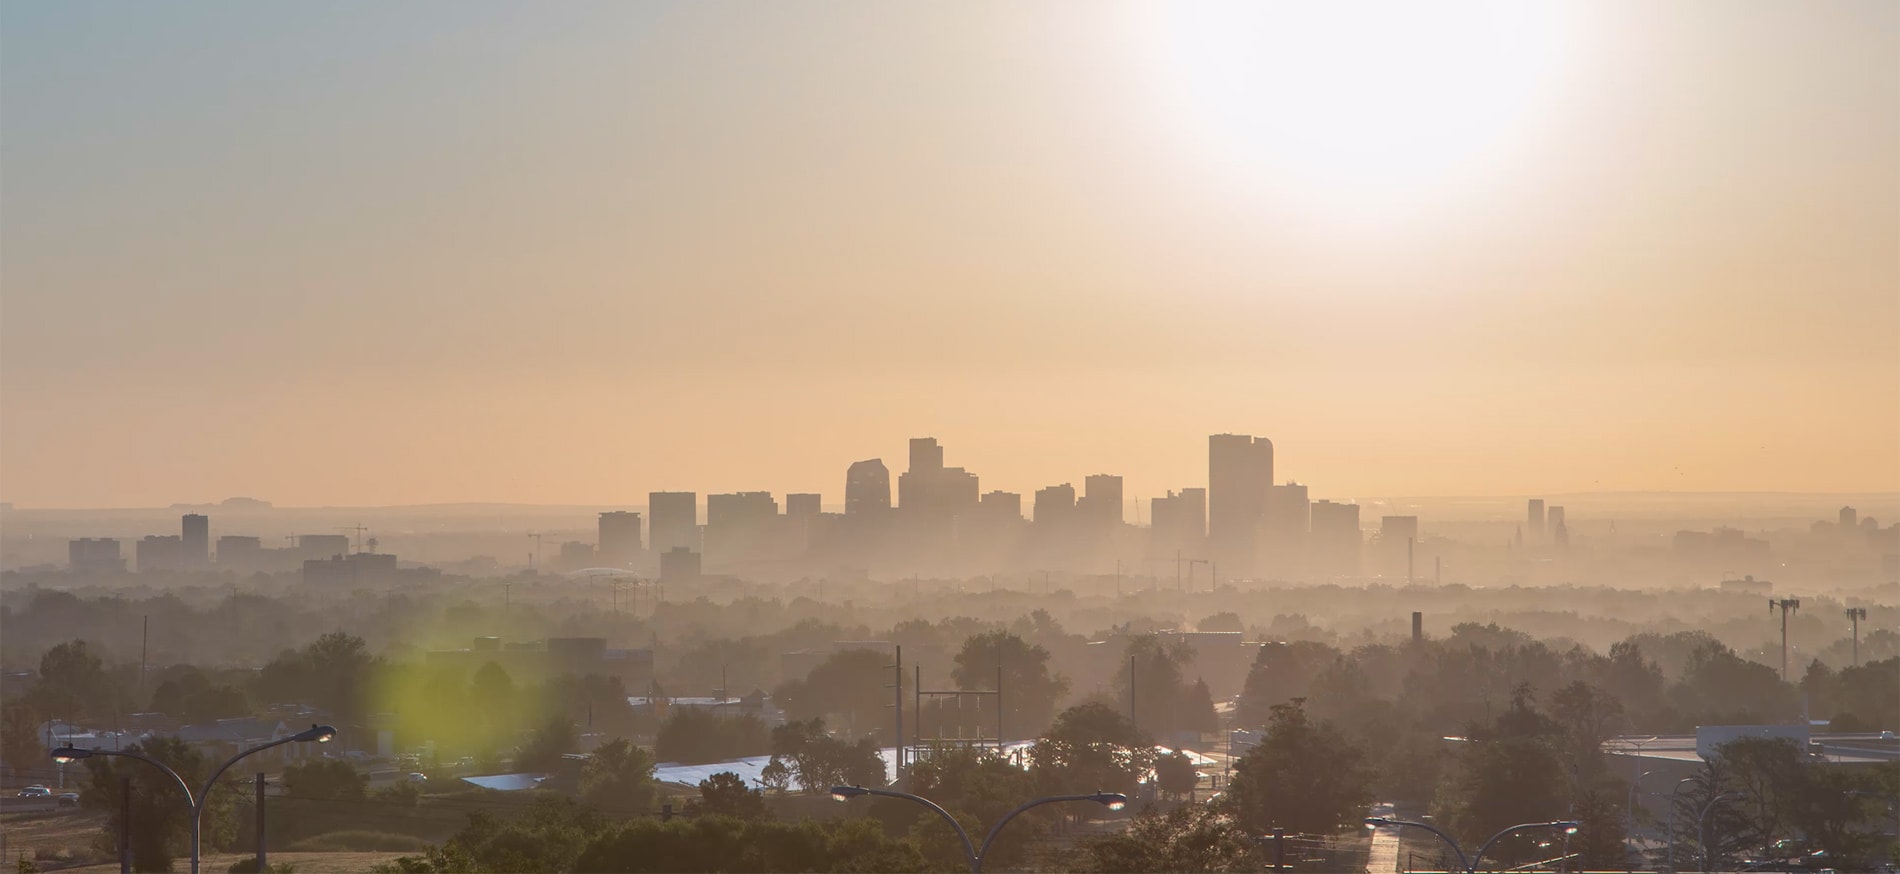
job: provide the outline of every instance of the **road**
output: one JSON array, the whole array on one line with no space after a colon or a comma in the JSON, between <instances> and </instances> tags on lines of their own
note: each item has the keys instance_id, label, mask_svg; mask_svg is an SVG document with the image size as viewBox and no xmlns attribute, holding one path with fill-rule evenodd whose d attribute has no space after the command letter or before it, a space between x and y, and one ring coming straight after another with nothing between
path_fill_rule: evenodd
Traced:
<instances>
[{"instance_id":1,"label":"road","mask_svg":"<svg viewBox=\"0 0 1900 874\"><path fill-rule=\"evenodd\" d=\"M1402 829L1393 825L1373 830L1366 871L1370 874L1392 874L1398 870L1401 843L1400 836ZM1373 805L1369 817L1391 817L1394 813L1394 806L1388 803L1381 803Z\"/></svg>"}]
</instances>

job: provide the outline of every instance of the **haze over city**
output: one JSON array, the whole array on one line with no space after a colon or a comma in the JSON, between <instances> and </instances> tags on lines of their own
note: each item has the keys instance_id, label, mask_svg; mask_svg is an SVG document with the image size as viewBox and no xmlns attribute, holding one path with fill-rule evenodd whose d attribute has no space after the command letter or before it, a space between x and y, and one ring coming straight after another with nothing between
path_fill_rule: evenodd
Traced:
<instances>
[{"instance_id":1,"label":"haze over city","mask_svg":"<svg viewBox=\"0 0 1900 874\"><path fill-rule=\"evenodd\" d=\"M0 857L20 871L617 872L1900 871L1900 2L1607 2L1221 0L900 4L855 1L133 3L0 1Z\"/></svg>"}]
</instances>

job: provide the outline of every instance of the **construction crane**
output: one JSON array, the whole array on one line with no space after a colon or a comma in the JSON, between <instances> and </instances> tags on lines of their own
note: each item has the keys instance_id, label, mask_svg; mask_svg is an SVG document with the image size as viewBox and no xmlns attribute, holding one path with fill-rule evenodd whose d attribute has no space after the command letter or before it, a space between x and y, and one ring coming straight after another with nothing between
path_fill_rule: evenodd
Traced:
<instances>
[{"instance_id":1,"label":"construction crane","mask_svg":"<svg viewBox=\"0 0 1900 874\"><path fill-rule=\"evenodd\" d=\"M350 531L355 533L356 539L356 551L360 553L362 549L363 534L369 530L368 528L359 524L354 526L336 526L337 530Z\"/></svg>"}]
</instances>

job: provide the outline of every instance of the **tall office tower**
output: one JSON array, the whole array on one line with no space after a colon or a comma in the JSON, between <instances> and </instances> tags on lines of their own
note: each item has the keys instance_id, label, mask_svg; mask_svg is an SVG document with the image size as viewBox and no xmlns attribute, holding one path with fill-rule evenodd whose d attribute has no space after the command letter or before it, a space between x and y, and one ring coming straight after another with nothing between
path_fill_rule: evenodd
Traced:
<instances>
[{"instance_id":1,"label":"tall office tower","mask_svg":"<svg viewBox=\"0 0 1900 874\"><path fill-rule=\"evenodd\" d=\"M1559 546L1567 546L1569 537L1566 524L1564 507L1559 506L1548 507L1547 522L1552 542Z\"/></svg>"},{"instance_id":2,"label":"tall office tower","mask_svg":"<svg viewBox=\"0 0 1900 874\"><path fill-rule=\"evenodd\" d=\"M697 518L697 495L693 492L650 492L648 501L649 527L648 543L651 550L657 553L665 553L677 547L682 547L695 552L701 550Z\"/></svg>"},{"instance_id":3,"label":"tall office tower","mask_svg":"<svg viewBox=\"0 0 1900 874\"><path fill-rule=\"evenodd\" d=\"M1268 495L1263 528L1263 551L1261 567L1282 579L1296 579L1304 569L1304 557L1310 524L1310 505L1307 486L1295 483L1271 486Z\"/></svg>"},{"instance_id":4,"label":"tall office tower","mask_svg":"<svg viewBox=\"0 0 1900 874\"><path fill-rule=\"evenodd\" d=\"M868 459L851 464L847 472L845 514L854 516L888 511L891 507L891 488L889 471L880 459Z\"/></svg>"},{"instance_id":5,"label":"tall office tower","mask_svg":"<svg viewBox=\"0 0 1900 874\"><path fill-rule=\"evenodd\" d=\"M1415 571L1415 553L1419 530L1418 517L1413 515L1382 517L1379 537L1382 571L1385 575L1402 578Z\"/></svg>"},{"instance_id":6,"label":"tall office tower","mask_svg":"<svg viewBox=\"0 0 1900 874\"><path fill-rule=\"evenodd\" d=\"M182 517L183 560L190 566L208 566L210 559L210 543L208 535L208 517L200 514L187 514Z\"/></svg>"},{"instance_id":7,"label":"tall office tower","mask_svg":"<svg viewBox=\"0 0 1900 874\"><path fill-rule=\"evenodd\" d=\"M1117 475L1097 474L1085 477L1084 495L1076 502L1077 517L1092 530L1107 530L1123 523L1123 478Z\"/></svg>"},{"instance_id":8,"label":"tall office tower","mask_svg":"<svg viewBox=\"0 0 1900 874\"><path fill-rule=\"evenodd\" d=\"M597 549L595 559L601 566L622 569L628 569L640 559L643 546L642 537L642 518L640 513L625 511L600 512L598 519Z\"/></svg>"},{"instance_id":9,"label":"tall office tower","mask_svg":"<svg viewBox=\"0 0 1900 874\"><path fill-rule=\"evenodd\" d=\"M923 530L947 531L949 520L976 507L980 494L978 477L961 467L947 468L943 465L944 451L934 438L913 438L910 442L910 468L899 476L898 490L899 498L898 508L911 525L921 525Z\"/></svg>"},{"instance_id":10,"label":"tall office tower","mask_svg":"<svg viewBox=\"0 0 1900 874\"><path fill-rule=\"evenodd\" d=\"M1545 500L1541 499L1530 499L1528 503L1527 526L1528 531L1533 540L1542 538L1546 522Z\"/></svg>"},{"instance_id":11,"label":"tall office tower","mask_svg":"<svg viewBox=\"0 0 1900 874\"><path fill-rule=\"evenodd\" d=\"M1856 509L1850 506L1843 506L1839 512L1839 526L1842 531L1848 533L1852 533L1853 529L1858 525L1858 518Z\"/></svg>"},{"instance_id":12,"label":"tall office tower","mask_svg":"<svg viewBox=\"0 0 1900 874\"><path fill-rule=\"evenodd\" d=\"M1192 488L1179 491L1169 491L1166 496L1151 499L1150 530L1150 552L1158 556L1167 556L1179 552L1186 558L1199 558L1206 525L1206 489Z\"/></svg>"},{"instance_id":13,"label":"tall office tower","mask_svg":"<svg viewBox=\"0 0 1900 874\"><path fill-rule=\"evenodd\" d=\"M1018 522L1022 520L1022 499L1021 494L997 490L983 494L979 502L979 509L985 518L997 520L1013 520Z\"/></svg>"},{"instance_id":14,"label":"tall office tower","mask_svg":"<svg viewBox=\"0 0 1900 874\"><path fill-rule=\"evenodd\" d=\"M1267 499L1273 482L1273 450L1270 440L1246 435L1220 434L1209 437L1208 544L1211 558L1233 577L1252 574Z\"/></svg>"},{"instance_id":15,"label":"tall office tower","mask_svg":"<svg viewBox=\"0 0 1900 874\"><path fill-rule=\"evenodd\" d=\"M69 567L74 572L97 572L108 573L124 571L124 563L119 540L107 538L81 538L69 541Z\"/></svg>"},{"instance_id":16,"label":"tall office tower","mask_svg":"<svg viewBox=\"0 0 1900 874\"><path fill-rule=\"evenodd\" d=\"M1355 504L1322 500L1310 504L1310 567L1317 573L1334 576L1356 576L1360 574L1363 545L1363 535L1360 528L1360 508Z\"/></svg>"},{"instance_id":17,"label":"tall office tower","mask_svg":"<svg viewBox=\"0 0 1900 874\"><path fill-rule=\"evenodd\" d=\"M723 494L709 494L706 500L707 520L703 540L707 563L713 563L768 558L770 550L777 545L773 536L780 508L770 492L758 491Z\"/></svg>"},{"instance_id":18,"label":"tall office tower","mask_svg":"<svg viewBox=\"0 0 1900 874\"><path fill-rule=\"evenodd\" d=\"M223 535L216 542L216 562L221 566L249 569L254 568L263 561L261 538L253 536Z\"/></svg>"},{"instance_id":19,"label":"tall office tower","mask_svg":"<svg viewBox=\"0 0 1900 874\"><path fill-rule=\"evenodd\" d=\"M1067 525L1075 515L1076 505L1076 493L1072 484L1065 483L1046 487L1036 491L1033 501L1033 521L1037 527L1046 531Z\"/></svg>"}]
</instances>

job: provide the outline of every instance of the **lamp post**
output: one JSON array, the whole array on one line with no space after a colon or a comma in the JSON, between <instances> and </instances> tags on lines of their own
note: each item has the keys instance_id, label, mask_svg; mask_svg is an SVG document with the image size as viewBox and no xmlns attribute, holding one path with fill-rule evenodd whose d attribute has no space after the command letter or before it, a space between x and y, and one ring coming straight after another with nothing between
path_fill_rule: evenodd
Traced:
<instances>
[{"instance_id":1,"label":"lamp post","mask_svg":"<svg viewBox=\"0 0 1900 874\"><path fill-rule=\"evenodd\" d=\"M1654 771L1638 771L1637 775L1633 781L1629 793L1626 817L1626 861L1628 866L1626 870L1633 872L1635 864L1634 805L1634 800L1642 779L1655 773ZM1640 745L1638 761L1640 763Z\"/></svg>"},{"instance_id":2,"label":"lamp post","mask_svg":"<svg viewBox=\"0 0 1900 874\"><path fill-rule=\"evenodd\" d=\"M898 791L851 786L833 786L831 792L834 801L845 802L863 795L870 795L904 799L929 808L951 825L963 843L967 863L972 874L979 874L983 860L1003 827L1017 816L1035 807L1056 802L1089 801L1101 804L1111 810L1121 810L1126 806L1127 797L1121 794L1101 792L1083 795L1063 795L1040 798L1024 803L1003 816L989 829L980 846L974 844L966 831L949 812L937 804L920 796Z\"/></svg>"},{"instance_id":3,"label":"lamp post","mask_svg":"<svg viewBox=\"0 0 1900 874\"><path fill-rule=\"evenodd\" d=\"M1575 821L1558 821L1523 823L1505 828L1487 839L1477 852L1468 859L1456 841L1439 829L1426 823L1377 817L1364 819L1366 827L1371 830L1383 826L1419 828L1431 832L1447 844L1457 857L1461 868L1467 874L1475 874L1484 854L1496 841L1509 834L1519 831L1540 828L1554 828L1566 835L1573 835L1578 831L1579 823Z\"/></svg>"},{"instance_id":4,"label":"lamp post","mask_svg":"<svg viewBox=\"0 0 1900 874\"><path fill-rule=\"evenodd\" d=\"M335 737L336 729L331 726L313 724L310 729L242 751L218 767L195 796L183 777L164 763L142 754L124 750L81 749L68 746L52 750L51 757L55 762L64 765L77 760L100 756L116 756L138 759L159 768L175 780L184 794L191 811L191 834L190 857L192 874L199 874L201 823L210 792L221 775L239 760L266 749L293 742L308 742L327 743Z\"/></svg>"},{"instance_id":5,"label":"lamp post","mask_svg":"<svg viewBox=\"0 0 1900 874\"><path fill-rule=\"evenodd\" d=\"M1693 784L1696 780L1693 778L1681 778L1672 790L1670 810L1667 820L1668 832L1668 865L1670 872L1675 870L1675 852L1676 839L1673 825L1676 817L1676 812L1679 807L1679 793L1683 786Z\"/></svg>"},{"instance_id":6,"label":"lamp post","mask_svg":"<svg viewBox=\"0 0 1900 874\"><path fill-rule=\"evenodd\" d=\"M1706 821L1709 814L1720 802L1728 798L1741 797L1743 793L1735 792L1719 793L1711 799L1698 816L1698 843L1701 853L1701 869L1704 873L1709 871L1710 855L1706 837Z\"/></svg>"}]
</instances>

